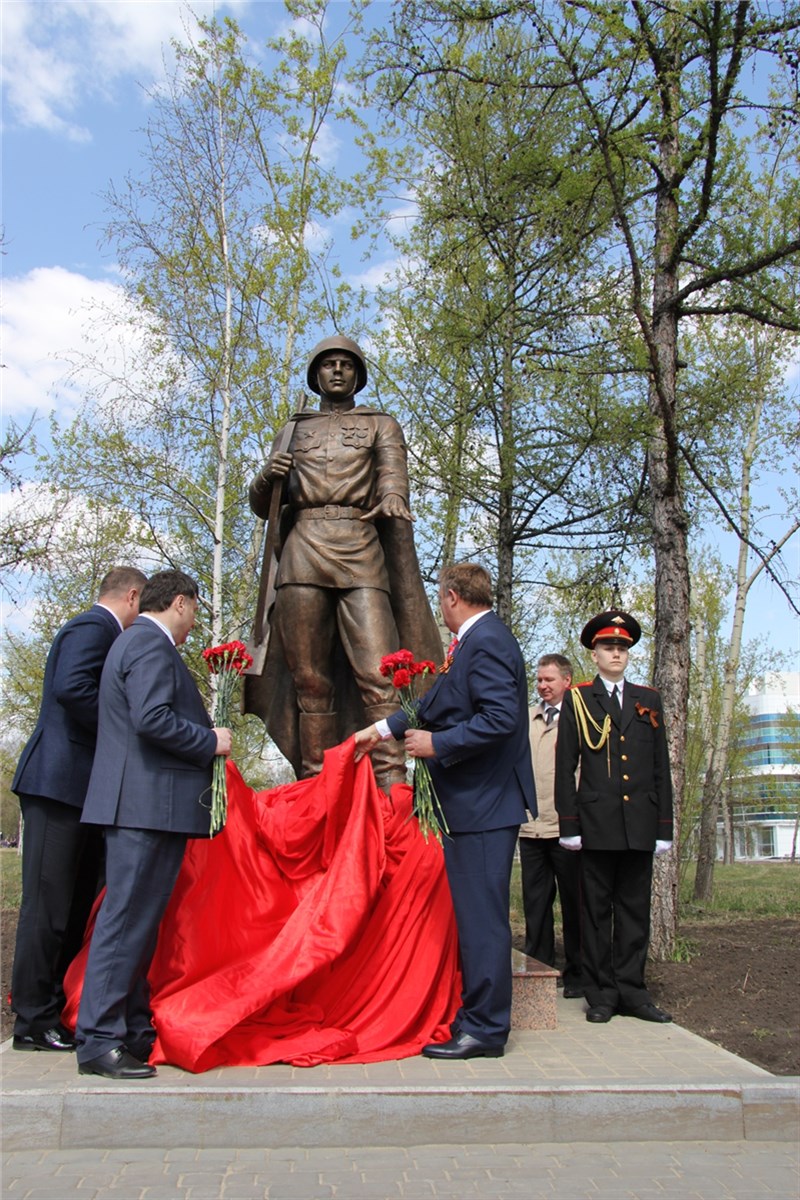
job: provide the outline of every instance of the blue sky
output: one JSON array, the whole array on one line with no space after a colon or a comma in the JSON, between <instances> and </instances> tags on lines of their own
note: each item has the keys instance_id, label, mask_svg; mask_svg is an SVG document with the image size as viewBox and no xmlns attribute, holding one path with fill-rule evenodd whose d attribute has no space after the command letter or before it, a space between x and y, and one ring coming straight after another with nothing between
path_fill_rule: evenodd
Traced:
<instances>
[{"instance_id":1,"label":"blue sky","mask_svg":"<svg viewBox=\"0 0 800 1200\"><path fill-rule=\"evenodd\" d=\"M174 0L2 0L3 104L3 221L6 251L3 260L3 414L24 422L35 413L43 436L51 409L66 417L82 399L66 378L65 354L80 347L87 331L86 306L91 302L116 303L119 277L111 250L98 247L104 215L101 194L110 183L137 169L142 130L149 116L146 92L162 78L164 52L171 36L181 38L192 13L234 15L255 44L278 32L287 20L283 0L220 0L216 3L194 3L191 10ZM748 608L747 634L764 633L771 645L787 651L800 652L800 624L776 589L762 582L755 586ZM365 268L347 242L344 224L336 248L354 277L382 276L390 259L390 249ZM783 558L793 578L800 578L800 537L794 537ZM391 3L374 3L371 20L377 24L388 18ZM332 20L347 13L346 3L332 3Z\"/></svg>"}]
</instances>

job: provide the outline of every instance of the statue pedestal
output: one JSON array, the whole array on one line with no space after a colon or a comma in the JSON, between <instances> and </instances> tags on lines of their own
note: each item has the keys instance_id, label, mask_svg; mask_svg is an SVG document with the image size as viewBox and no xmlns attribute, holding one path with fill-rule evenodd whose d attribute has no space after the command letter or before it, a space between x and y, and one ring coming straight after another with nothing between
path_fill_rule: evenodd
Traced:
<instances>
[{"instance_id":1,"label":"statue pedestal","mask_svg":"<svg viewBox=\"0 0 800 1200\"><path fill-rule=\"evenodd\" d=\"M557 1028L557 982L560 972L516 950L512 950L512 973L513 981L511 1019L511 1029L538 1030L553 1030Z\"/></svg>"}]
</instances>

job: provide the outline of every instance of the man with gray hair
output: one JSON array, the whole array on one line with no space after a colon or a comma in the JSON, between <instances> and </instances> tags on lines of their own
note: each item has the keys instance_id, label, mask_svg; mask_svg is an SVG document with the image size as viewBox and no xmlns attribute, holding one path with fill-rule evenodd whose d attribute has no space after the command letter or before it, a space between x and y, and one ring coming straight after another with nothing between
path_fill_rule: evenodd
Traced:
<instances>
[{"instance_id":1,"label":"man with gray hair","mask_svg":"<svg viewBox=\"0 0 800 1200\"><path fill-rule=\"evenodd\" d=\"M537 687L541 701L530 708L530 743L539 815L521 826L519 843L523 905L525 916L525 953L546 965L555 966L556 962L553 906L557 893L560 902L565 963L562 975L565 998L582 997L580 938L580 881L579 856L559 846L559 821L554 798L556 744L562 699L572 681L573 670L569 659L560 654L545 654L538 660Z\"/></svg>"}]
</instances>

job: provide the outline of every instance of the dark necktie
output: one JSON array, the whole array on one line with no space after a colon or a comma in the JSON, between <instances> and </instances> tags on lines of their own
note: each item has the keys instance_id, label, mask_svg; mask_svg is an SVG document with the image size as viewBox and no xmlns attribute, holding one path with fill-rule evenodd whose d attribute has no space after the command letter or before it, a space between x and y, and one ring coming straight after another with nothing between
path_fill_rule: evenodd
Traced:
<instances>
[{"instance_id":1,"label":"dark necktie","mask_svg":"<svg viewBox=\"0 0 800 1200\"><path fill-rule=\"evenodd\" d=\"M610 704L612 715L619 719L621 718L621 708L619 696L619 689L615 684L610 695Z\"/></svg>"},{"instance_id":2,"label":"dark necktie","mask_svg":"<svg viewBox=\"0 0 800 1200\"><path fill-rule=\"evenodd\" d=\"M550 705L546 706L545 715L546 725L551 726L555 721L558 714L558 710L555 706Z\"/></svg>"}]
</instances>

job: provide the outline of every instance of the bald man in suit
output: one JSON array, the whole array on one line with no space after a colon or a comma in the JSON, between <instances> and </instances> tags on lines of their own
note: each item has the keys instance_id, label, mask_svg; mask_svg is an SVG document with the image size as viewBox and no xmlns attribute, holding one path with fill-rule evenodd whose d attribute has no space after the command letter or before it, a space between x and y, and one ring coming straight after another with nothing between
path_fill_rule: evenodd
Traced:
<instances>
[{"instance_id":1,"label":"bald man in suit","mask_svg":"<svg viewBox=\"0 0 800 1200\"><path fill-rule=\"evenodd\" d=\"M22 900L18 922L11 991L15 1019L13 1049L27 1051L67 1052L75 1049L74 1038L61 1023L64 971L80 947L91 908L101 885L103 865L103 840L100 832L80 823L96 744L100 679L106 656L117 637L135 620L146 575L134 567L114 567L101 580L96 604L67 622L55 636L47 660L37 724L20 757L11 788L19 797L24 823L22 859Z\"/></svg>"}]
</instances>

